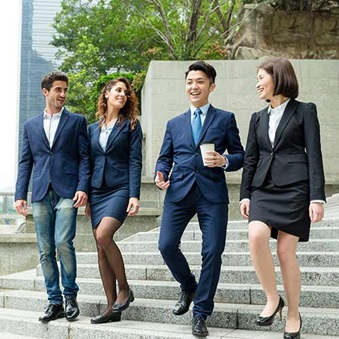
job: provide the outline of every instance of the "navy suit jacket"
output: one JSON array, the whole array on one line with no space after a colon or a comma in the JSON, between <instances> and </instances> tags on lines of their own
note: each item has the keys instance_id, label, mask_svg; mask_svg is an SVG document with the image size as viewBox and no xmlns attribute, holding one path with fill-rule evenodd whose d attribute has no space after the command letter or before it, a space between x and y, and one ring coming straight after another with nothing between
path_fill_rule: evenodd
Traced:
<instances>
[{"instance_id":1,"label":"navy suit jacket","mask_svg":"<svg viewBox=\"0 0 339 339\"><path fill-rule=\"evenodd\" d=\"M137 119L135 128L131 131L130 120L127 119L120 125L115 124L109 136L105 152L100 145L99 140L100 133L99 122L90 125L88 130L91 142L91 165L92 169L91 186L96 188L100 188L104 178L106 183L109 187L117 187L126 184L129 186L129 196L139 198L140 193L142 162L142 132L140 123Z\"/></svg>"},{"instance_id":2,"label":"navy suit jacket","mask_svg":"<svg viewBox=\"0 0 339 339\"><path fill-rule=\"evenodd\" d=\"M244 152L240 139L235 117L233 113L214 108L211 104L207 113L198 142L197 146L194 144L191 125L191 114L190 110L168 121L161 150L156 165L155 171L160 171L164 176L166 181L170 177L170 186L166 191L165 202L177 202L184 198L194 183L196 182L205 198L209 201L215 203L229 203L228 193L224 171L221 167L211 168L204 166L200 150L200 144L204 142L212 142L215 146L215 151L221 154L227 151L228 166L226 171L237 171L243 166Z\"/></svg>"},{"instance_id":3,"label":"navy suit jacket","mask_svg":"<svg viewBox=\"0 0 339 339\"><path fill-rule=\"evenodd\" d=\"M27 121L24 126L22 152L21 159L19 163L18 176L16 185L15 200L22 199L27 200L27 196L30 178L32 173L32 202L39 201L43 199L46 194L51 183L55 191L60 197L73 199L76 191L83 191L88 193L89 187L90 172L89 143L86 118L79 114L72 113L64 109L56 132L52 148L51 149L43 125L43 113Z\"/></svg>"},{"instance_id":4,"label":"navy suit jacket","mask_svg":"<svg viewBox=\"0 0 339 339\"><path fill-rule=\"evenodd\" d=\"M268 107L252 114L249 127L246 149L245 161L243 170L240 199L246 198L250 198L252 189L256 187L262 186L269 171L271 172L272 182L277 186L283 186L292 184L299 181L309 180L310 190L310 200L325 200L324 185L324 175L320 139L320 131L316 107L313 103L306 103L300 102L292 98L287 105L276 131L274 147L272 147L268 134L269 119L268 112Z\"/></svg>"}]
</instances>

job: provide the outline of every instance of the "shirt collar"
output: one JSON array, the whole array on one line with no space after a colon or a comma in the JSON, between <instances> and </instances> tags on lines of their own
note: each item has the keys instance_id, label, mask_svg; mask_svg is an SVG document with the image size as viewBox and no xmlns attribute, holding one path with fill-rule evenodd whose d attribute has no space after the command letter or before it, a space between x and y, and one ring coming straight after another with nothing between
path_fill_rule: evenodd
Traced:
<instances>
[{"instance_id":1,"label":"shirt collar","mask_svg":"<svg viewBox=\"0 0 339 339\"><path fill-rule=\"evenodd\" d=\"M199 107L194 107L192 104L190 107L191 115L194 115L195 110L198 108L200 108L202 112L202 115L206 116L207 113L210 106L210 103L207 103L206 105Z\"/></svg>"},{"instance_id":2,"label":"shirt collar","mask_svg":"<svg viewBox=\"0 0 339 339\"><path fill-rule=\"evenodd\" d=\"M286 107L290 100L290 97L289 99L285 101L285 102L278 106L274 108L273 109L270 104L268 107L268 114L275 113L283 113Z\"/></svg>"},{"instance_id":3,"label":"shirt collar","mask_svg":"<svg viewBox=\"0 0 339 339\"><path fill-rule=\"evenodd\" d=\"M53 114L53 116L57 117L61 117L62 113L63 113L64 107L62 107L60 111L57 113ZM46 110L46 107L44 110L44 117L51 116Z\"/></svg>"}]
</instances>

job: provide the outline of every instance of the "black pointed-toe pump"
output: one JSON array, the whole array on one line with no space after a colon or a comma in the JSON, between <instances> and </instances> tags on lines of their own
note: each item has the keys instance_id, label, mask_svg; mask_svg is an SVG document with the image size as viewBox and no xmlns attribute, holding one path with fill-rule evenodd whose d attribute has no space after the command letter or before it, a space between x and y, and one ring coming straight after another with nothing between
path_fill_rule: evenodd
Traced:
<instances>
[{"instance_id":1,"label":"black pointed-toe pump","mask_svg":"<svg viewBox=\"0 0 339 339\"><path fill-rule=\"evenodd\" d=\"M299 331L297 332L284 332L284 337L282 338L287 339L300 339L301 337L300 332L301 334L302 320L300 313L299 312L300 324Z\"/></svg>"},{"instance_id":2,"label":"black pointed-toe pump","mask_svg":"<svg viewBox=\"0 0 339 339\"><path fill-rule=\"evenodd\" d=\"M280 320L282 320L282 310L285 305L284 301L281 296L278 297L280 297L278 305L276 309L272 315L268 317L264 317L260 316L256 319L256 325L261 326L271 326L274 321L275 316L278 312L279 314Z\"/></svg>"}]
</instances>

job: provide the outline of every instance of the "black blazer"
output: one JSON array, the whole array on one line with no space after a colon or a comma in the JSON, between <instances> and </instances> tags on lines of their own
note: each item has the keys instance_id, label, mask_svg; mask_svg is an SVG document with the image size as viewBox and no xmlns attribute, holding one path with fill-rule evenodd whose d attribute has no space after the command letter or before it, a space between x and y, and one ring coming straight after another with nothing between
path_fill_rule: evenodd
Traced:
<instances>
[{"instance_id":1,"label":"black blazer","mask_svg":"<svg viewBox=\"0 0 339 339\"><path fill-rule=\"evenodd\" d=\"M263 185L268 172L271 171L272 183L277 186L282 186L305 180L309 180L310 190L310 200L325 200L324 183L325 184L320 139L320 131L316 107L313 103L305 103L292 99L287 105L277 129L275 139L275 144L273 148L269 139L268 130L269 117L267 108L252 114L249 127L243 171L240 195L240 199L250 198L252 189Z\"/></svg>"}]
</instances>

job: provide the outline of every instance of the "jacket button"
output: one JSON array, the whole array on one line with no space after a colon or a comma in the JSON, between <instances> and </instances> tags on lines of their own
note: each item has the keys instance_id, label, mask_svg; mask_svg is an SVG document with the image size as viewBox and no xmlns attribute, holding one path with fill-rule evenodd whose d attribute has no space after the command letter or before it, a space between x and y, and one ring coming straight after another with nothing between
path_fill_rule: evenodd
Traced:
<instances>
[{"instance_id":1,"label":"jacket button","mask_svg":"<svg viewBox=\"0 0 339 339\"><path fill-rule=\"evenodd\" d=\"M274 153L272 152L270 154L272 157Z\"/></svg>"}]
</instances>

